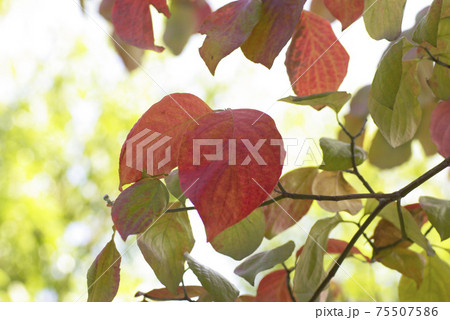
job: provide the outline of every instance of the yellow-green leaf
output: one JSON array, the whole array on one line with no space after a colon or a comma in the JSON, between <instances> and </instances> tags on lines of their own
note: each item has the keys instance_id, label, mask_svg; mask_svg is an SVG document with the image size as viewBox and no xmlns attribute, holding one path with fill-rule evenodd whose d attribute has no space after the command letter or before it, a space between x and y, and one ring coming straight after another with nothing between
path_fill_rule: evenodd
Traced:
<instances>
[{"instance_id":1,"label":"yellow-green leaf","mask_svg":"<svg viewBox=\"0 0 450 320\"><path fill-rule=\"evenodd\" d=\"M420 92L420 83L417 76L417 69L418 65L417 61L403 61L404 54L411 48L411 45L404 37L390 48L381 61L373 80L369 97L369 111L374 121L383 135L392 147L397 147L411 140L414 136L421 120L421 108L417 99Z\"/></svg>"},{"instance_id":2,"label":"yellow-green leaf","mask_svg":"<svg viewBox=\"0 0 450 320\"><path fill-rule=\"evenodd\" d=\"M295 274L293 283L294 287L293 287L297 300L301 302L307 301L310 299L321 282L326 275L324 270L323 263L324 254L326 253L329 234L342 220L339 214L336 214L335 216L317 221L311 229L305 244L298 260L295 270Z\"/></svg>"},{"instance_id":3,"label":"yellow-green leaf","mask_svg":"<svg viewBox=\"0 0 450 320\"><path fill-rule=\"evenodd\" d=\"M437 46L438 28L441 14L442 0L434 0L427 14L421 19L416 28L413 35L413 39L416 43L420 44L425 41L431 44L436 47Z\"/></svg>"},{"instance_id":4,"label":"yellow-green leaf","mask_svg":"<svg viewBox=\"0 0 450 320\"><path fill-rule=\"evenodd\" d=\"M114 242L112 239L98 255L90 267L87 274L88 298L88 302L109 302L113 300L117 293L120 280L120 271L121 255L117 250Z\"/></svg>"},{"instance_id":5,"label":"yellow-green leaf","mask_svg":"<svg viewBox=\"0 0 450 320\"><path fill-rule=\"evenodd\" d=\"M299 97L297 96L291 96L278 100L290 103L300 105L306 105L314 107L317 106L328 106L338 113L351 97L351 94L341 91L334 91L332 92L324 92L322 93Z\"/></svg>"},{"instance_id":6,"label":"yellow-green leaf","mask_svg":"<svg viewBox=\"0 0 450 320\"><path fill-rule=\"evenodd\" d=\"M450 302L450 266L437 256L432 257L427 257L427 260L421 285L418 288L416 282L408 277L402 276L400 280L398 289L399 295L399 300L403 302L438 302L436 301L446 302Z\"/></svg>"},{"instance_id":7,"label":"yellow-green leaf","mask_svg":"<svg viewBox=\"0 0 450 320\"><path fill-rule=\"evenodd\" d=\"M376 40L386 39L390 41L395 40L400 34L404 8L407 0L365 0L364 3L365 12L363 16L366 29L369 35Z\"/></svg>"},{"instance_id":8,"label":"yellow-green leaf","mask_svg":"<svg viewBox=\"0 0 450 320\"><path fill-rule=\"evenodd\" d=\"M156 277L173 293L176 293L178 286L182 279L185 270L184 266L185 262L184 253L192 251L195 241L192 232L188 216L186 211L180 212L169 212L165 213L150 226L149 229L138 238L138 246L144 257L155 273ZM172 205L171 208L181 207L179 205Z\"/></svg>"},{"instance_id":9,"label":"yellow-green leaf","mask_svg":"<svg viewBox=\"0 0 450 320\"><path fill-rule=\"evenodd\" d=\"M211 244L215 250L236 260L241 260L255 251L259 246L264 238L265 228L265 219L261 209L256 209L255 211L236 224L226 229L217 236L211 241Z\"/></svg>"}]
</instances>

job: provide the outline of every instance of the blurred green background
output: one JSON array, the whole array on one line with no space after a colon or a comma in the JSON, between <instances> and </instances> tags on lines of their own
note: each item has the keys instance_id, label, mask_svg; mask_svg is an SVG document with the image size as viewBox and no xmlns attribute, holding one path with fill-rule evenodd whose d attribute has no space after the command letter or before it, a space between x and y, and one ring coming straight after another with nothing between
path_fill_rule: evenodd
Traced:
<instances>
[{"instance_id":1,"label":"blurred green background","mask_svg":"<svg viewBox=\"0 0 450 320\"><path fill-rule=\"evenodd\" d=\"M147 108L170 92L188 92L196 94L214 108L237 107L258 108L272 115L284 137L312 138L317 141L322 136L336 137L338 128L331 110L316 111L275 102L291 93L283 64L284 50L271 71L247 61L240 52L236 52L222 62L215 77L211 76L196 51L204 38L196 34L181 55L176 57L167 50L162 54L146 52L142 67L128 74L106 33L112 28L97 12L99 1L85 1L87 13L82 14L77 0L0 0L0 176L0 301L72 301L86 299L86 272L95 257L110 237L112 221L102 196L107 193L113 200L118 194L118 158L123 141L134 123ZM388 42L371 40L365 32L362 22L358 21L341 40L351 55L349 74L341 89L354 93L358 88L370 83L378 60ZM136 290L144 291L161 286L131 241L125 244L117 238L119 251L124 253L118 300L132 301ZM377 190L393 191L441 160L440 156L427 157L415 141L411 147L414 160L394 169L381 172L367 162L361 168ZM388 301L397 300L396 285L400 275L377 264L372 266L350 258L343 266L378 299ZM194 212L190 216L197 240L193 255L210 266L217 269L238 285L243 292L251 293L255 291L232 273L236 262L213 251L206 241L200 220ZM406 198L405 204L415 202L421 193L440 197L449 197L448 173L443 173ZM341 273L337 278L342 295L339 299L370 300L346 274ZM264 240L261 248L272 247L292 238L299 247L307 236L294 227L270 241ZM408 4L404 23L406 28L413 24L416 12L431 2L410 0ZM301 222L307 230L317 218L329 215L316 205ZM346 224L335 231L334 237L349 238L356 229ZM163 19L154 12L157 43L162 44ZM366 147L374 134L374 128L371 122ZM357 243L362 251L368 252L368 245L361 241ZM211 1L214 10L222 5L222 1ZM363 190L356 180L348 178L359 191ZM334 22L333 29L340 35L340 25ZM441 251L442 257L449 261L448 253ZM291 163L284 171L294 168ZM437 233L430 236L437 241ZM192 276L188 281L196 282Z\"/></svg>"}]
</instances>

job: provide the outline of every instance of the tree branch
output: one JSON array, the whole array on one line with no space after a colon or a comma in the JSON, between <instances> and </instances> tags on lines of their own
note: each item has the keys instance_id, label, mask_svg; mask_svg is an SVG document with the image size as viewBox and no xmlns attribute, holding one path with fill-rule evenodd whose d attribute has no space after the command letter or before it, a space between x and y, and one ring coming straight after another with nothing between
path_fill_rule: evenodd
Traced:
<instances>
[{"instance_id":1,"label":"tree branch","mask_svg":"<svg viewBox=\"0 0 450 320\"><path fill-rule=\"evenodd\" d=\"M390 194L390 197L380 199L377 207L376 207L354 235L325 278L316 290L310 300L311 301L315 301L326 286L335 275L344 260L356 242L379 213L388 204L405 196L410 192L450 165L450 157L448 157L439 164L398 191Z\"/></svg>"}]
</instances>

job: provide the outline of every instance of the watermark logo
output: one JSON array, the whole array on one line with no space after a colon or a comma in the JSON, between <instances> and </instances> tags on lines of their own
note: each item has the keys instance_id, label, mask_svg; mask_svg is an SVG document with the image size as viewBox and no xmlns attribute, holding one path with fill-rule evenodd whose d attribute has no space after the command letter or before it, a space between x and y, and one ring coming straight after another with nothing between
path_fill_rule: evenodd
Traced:
<instances>
[{"instance_id":1,"label":"watermark logo","mask_svg":"<svg viewBox=\"0 0 450 320\"><path fill-rule=\"evenodd\" d=\"M146 156L146 163L145 170L147 174L154 175L154 159L155 161L154 153L165 144L173 138L165 135L161 137L162 134L158 132L154 132L149 129L144 129L126 141L126 152L125 156L126 160L126 166L130 167L142 172L144 171L144 153ZM171 146L167 146L164 151L164 156L157 164L157 168L160 169L165 165L171 161ZM153 142L160 137L159 141ZM133 154L135 156L135 162Z\"/></svg>"},{"instance_id":2,"label":"watermark logo","mask_svg":"<svg viewBox=\"0 0 450 320\"><path fill-rule=\"evenodd\" d=\"M280 148L280 164L286 166L292 163L299 167L307 165L317 166L321 164L322 158L320 150L315 140L310 138L303 139L293 138L286 138L282 139L260 139L255 142L245 139L193 139L192 144L192 164L199 167L202 158L208 161L223 161L226 159L229 165L240 165L244 166L248 165L254 161L259 165L264 166L268 164L261 153L261 149L266 143L271 146ZM147 174L154 175L155 163L159 170L165 165L171 161L171 146L169 145L162 151L163 146L173 138L149 129L144 129L126 141L125 152L126 166L130 167L142 172L145 170ZM285 158L284 149L287 155Z\"/></svg>"}]
</instances>

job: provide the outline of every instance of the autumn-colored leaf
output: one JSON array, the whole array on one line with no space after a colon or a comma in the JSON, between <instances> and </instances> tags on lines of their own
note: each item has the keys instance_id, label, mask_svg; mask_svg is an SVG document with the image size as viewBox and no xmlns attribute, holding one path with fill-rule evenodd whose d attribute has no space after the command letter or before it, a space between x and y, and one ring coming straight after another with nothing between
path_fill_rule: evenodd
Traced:
<instances>
[{"instance_id":1,"label":"autumn-colored leaf","mask_svg":"<svg viewBox=\"0 0 450 320\"><path fill-rule=\"evenodd\" d=\"M256 302L292 302L287 285L287 272L283 269L274 271L266 275L260 282L257 289Z\"/></svg>"},{"instance_id":2,"label":"autumn-colored leaf","mask_svg":"<svg viewBox=\"0 0 450 320\"><path fill-rule=\"evenodd\" d=\"M230 3L222 7L207 17L200 29L200 33L207 35L202 47L199 49L200 55L213 75L218 64L221 60L243 44L249 37L254 27L258 22L261 16L262 10L262 2L251 0L240 0Z\"/></svg>"},{"instance_id":3,"label":"autumn-colored leaf","mask_svg":"<svg viewBox=\"0 0 450 320\"><path fill-rule=\"evenodd\" d=\"M259 246L264 238L265 226L264 213L258 208L248 216L232 226L226 229L214 238L211 242L211 244L215 250L236 260L241 260L254 252Z\"/></svg>"},{"instance_id":4,"label":"autumn-colored leaf","mask_svg":"<svg viewBox=\"0 0 450 320\"><path fill-rule=\"evenodd\" d=\"M342 171L323 171L317 175L313 183L312 190L313 194L335 196L353 194L357 193L355 189L344 179ZM333 201L318 201L319 206L328 211L333 212L346 211L354 215L362 209L362 202L358 199L351 199L353 200Z\"/></svg>"},{"instance_id":5,"label":"autumn-colored leaf","mask_svg":"<svg viewBox=\"0 0 450 320\"><path fill-rule=\"evenodd\" d=\"M349 60L349 56L334 34L329 22L325 19L311 12L303 11L300 21L296 27L291 43L288 49L285 63L291 84L296 95L299 96L305 96L324 92L337 91L346 74Z\"/></svg>"},{"instance_id":6,"label":"autumn-colored leaf","mask_svg":"<svg viewBox=\"0 0 450 320\"><path fill-rule=\"evenodd\" d=\"M438 105L437 105L432 113L431 118L430 128L431 138L438 148L438 152L444 157L450 157L450 100L440 102Z\"/></svg>"},{"instance_id":7,"label":"autumn-colored leaf","mask_svg":"<svg viewBox=\"0 0 450 320\"><path fill-rule=\"evenodd\" d=\"M166 0L115 0L112 11L112 20L116 32L122 40L131 45L144 49L153 50L157 52L162 52L165 48L155 45L152 20L149 5L153 5L159 12L164 14L166 17L170 17L170 13L167 5Z\"/></svg>"},{"instance_id":8,"label":"autumn-colored leaf","mask_svg":"<svg viewBox=\"0 0 450 320\"><path fill-rule=\"evenodd\" d=\"M282 199L275 203L262 207L265 216L266 226L265 237L271 239L288 228L292 226L302 218L309 210L313 200L286 199ZM311 167L306 167L304 168L298 168L288 172L280 178L280 182L287 191L294 193L311 194L312 188L312 184L318 172L317 168ZM280 194L273 191L270 197L274 198Z\"/></svg>"},{"instance_id":9,"label":"autumn-colored leaf","mask_svg":"<svg viewBox=\"0 0 450 320\"><path fill-rule=\"evenodd\" d=\"M176 290L175 294L170 291L166 288L154 289L146 293L138 291L134 296L137 297L143 296L149 299L157 301L174 300L182 299L186 296L183 289L180 285ZM206 291L203 287L199 286L184 286L188 297L191 298L198 297L206 293Z\"/></svg>"},{"instance_id":10,"label":"autumn-colored leaf","mask_svg":"<svg viewBox=\"0 0 450 320\"><path fill-rule=\"evenodd\" d=\"M381 251L381 253L377 255L376 260L380 262L387 267L398 271L402 274L416 281L418 287L420 285L423 279L424 270L425 266L425 257L418 253L411 250L399 247L393 247L395 248L388 249Z\"/></svg>"},{"instance_id":11,"label":"autumn-colored leaf","mask_svg":"<svg viewBox=\"0 0 450 320\"><path fill-rule=\"evenodd\" d=\"M265 200L277 183L282 169L285 153L280 135L273 120L267 115L259 111L247 109L232 110L221 111L206 115L198 120L199 126L192 127L190 131L186 133L180 150L179 169L180 182L185 195L192 201L199 213L205 226L208 241L212 240L216 235L245 218Z\"/></svg>"},{"instance_id":12,"label":"autumn-colored leaf","mask_svg":"<svg viewBox=\"0 0 450 320\"><path fill-rule=\"evenodd\" d=\"M167 189L161 181L150 179L143 179L124 190L114 202L111 212L113 222L115 227L124 241L126 240L129 235L134 234L142 233L149 227L151 223L158 215L164 211L168 204L169 196Z\"/></svg>"},{"instance_id":13,"label":"autumn-colored leaf","mask_svg":"<svg viewBox=\"0 0 450 320\"><path fill-rule=\"evenodd\" d=\"M303 105L308 105L313 107L319 110L323 108L323 106L328 106L338 113L349 99L351 98L351 94L341 91L337 91L333 92L327 92L300 97L291 96L278 100L294 104Z\"/></svg>"},{"instance_id":14,"label":"autumn-colored leaf","mask_svg":"<svg viewBox=\"0 0 450 320\"><path fill-rule=\"evenodd\" d=\"M318 286L325 276L325 272L323 264L323 260L330 232L342 221L341 215L337 214L332 217L319 220L314 224L310 231L303 250L300 255L295 269L295 273L293 283L293 290L298 301L302 302L309 301Z\"/></svg>"},{"instance_id":15,"label":"autumn-colored leaf","mask_svg":"<svg viewBox=\"0 0 450 320\"><path fill-rule=\"evenodd\" d=\"M290 257L295 247L294 241L289 241L282 245L271 250L264 251L249 257L240 264L233 272L246 280L253 286L256 277L258 273L272 268L278 264L282 263Z\"/></svg>"},{"instance_id":16,"label":"autumn-colored leaf","mask_svg":"<svg viewBox=\"0 0 450 320\"><path fill-rule=\"evenodd\" d=\"M178 157L181 141L189 125L196 122L196 119L208 113L212 112L211 108L200 99L194 95L183 93L176 93L167 96L157 103L153 105L147 110L130 131L122 147L119 166L120 188L124 185L137 181L141 179L144 171L148 174L156 176L164 174L169 174L178 164Z\"/></svg>"},{"instance_id":17,"label":"autumn-colored leaf","mask_svg":"<svg viewBox=\"0 0 450 320\"><path fill-rule=\"evenodd\" d=\"M388 50L381 61L374 77L369 97L369 111L375 123L383 135L392 147L397 147L411 140L415 135L421 119L421 108L418 102L417 98L420 92L420 85L417 75L417 69L418 65L417 61L403 61L403 56L412 46L404 37Z\"/></svg>"},{"instance_id":18,"label":"autumn-colored leaf","mask_svg":"<svg viewBox=\"0 0 450 320\"><path fill-rule=\"evenodd\" d=\"M239 290L231 283L225 278L221 275L215 271L207 267L200 264L187 253L185 253L185 257L191 270L195 274L202 285L216 302L232 302L236 300L239 295Z\"/></svg>"},{"instance_id":19,"label":"autumn-colored leaf","mask_svg":"<svg viewBox=\"0 0 450 320\"><path fill-rule=\"evenodd\" d=\"M378 224L374 231L373 237L375 246L378 247L392 246L395 243L399 241L402 237L401 231L392 223L385 219L381 219ZM412 204L404 207L404 209L408 210L412 217L413 217L419 228L427 221L425 213L419 204ZM408 241L402 241L396 245L396 247L405 248L409 247L412 243ZM396 214L393 211L392 214Z\"/></svg>"},{"instance_id":20,"label":"autumn-colored leaf","mask_svg":"<svg viewBox=\"0 0 450 320\"><path fill-rule=\"evenodd\" d=\"M330 22L330 23L335 21L336 20L335 18L324 4L324 0L311 0L310 2L310 6L309 11L310 11L324 18Z\"/></svg>"},{"instance_id":21,"label":"autumn-colored leaf","mask_svg":"<svg viewBox=\"0 0 450 320\"><path fill-rule=\"evenodd\" d=\"M442 100L450 100L450 68L435 64L431 78L427 81L434 95L438 98Z\"/></svg>"},{"instance_id":22,"label":"autumn-colored leaf","mask_svg":"<svg viewBox=\"0 0 450 320\"><path fill-rule=\"evenodd\" d=\"M391 245L403 237L400 231L401 227L397 207L395 203L389 203L378 215L383 218L377 226L374 232L375 246L382 247L385 245ZM434 255L435 253L428 240L422 233L420 229L421 225L424 221L422 212L415 210L408 210L402 206L401 209L406 236L418 245L425 249L428 255ZM403 241L397 246L402 247L407 247L412 243ZM389 222L393 225L386 224L386 222ZM399 230L395 232L395 228Z\"/></svg>"},{"instance_id":23,"label":"autumn-colored leaf","mask_svg":"<svg viewBox=\"0 0 450 320\"><path fill-rule=\"evenodd\" d=\"M96 258L90 267L87 274L88 298L88 302L109 302L113 300L117 293L119 287L120 277L120 271L121 255L117 250L114 242L112 239L103 249Z\"/></svg>"},{"instance_id":24,"label":"autumn-colored leaf","mask_svg":"<svg viewBox=\"0 0 450 320\"><path fill-rule=\"evenodd\" d=\"M348 242L342 240L334 239L328 239L326 250L327 253L332 254L341 254L344 250L348 244ZM363 254L362 254L360 250L354 246L353 246L349 252L349 256L358 254L363 256L365 260L369 262L370 260L368 257ZM296 252L296 256L299 257L302 252L304 248L304 246L303 246Z\"/></svg>"},{"instance_id":25,"label":"autumn-colored leaf","mask_svg":"<svg viewBox=\"0 0 450 320\"><path fill-rule=\"evenodd\" d=\"M184 253L192 251L195 241L192 232L189 219L186 211L180 212L172 212L164 214L151 225L138 239L137 243L139 248L145 259L154 271L156 276L172 293L176 293L178 286L182 279L185 269L184 267L185 263ZM171 208L180 208L181 204L172 204Z\"/></svg>"},{"instance_id":26,"label":"autumn-colored leaf","mask_svg":"<svg viewBox=\"0 0 450 320\"><path fill-rule=\"evenodd\" d=\"M256 302L256 298L255 296L247 295L242 295L240 296L239 296L235 302Z\"/></svg>"},{"instance_id":27,"label":"autumn-colored leaf","mask_svg":"<svg viewBox=\"0 0 450 320\"><path fill-rule=\"evenodd\" d=\"M130 72L138 68L140 65L145 52L145 51L141 49L126 43L114 32L112 36L114 46L122 61L129 72Z\"/></svg>"},{"instance_id":28,"label":"autumn-colored leaf","mask_svg":"<svg viewBox=\"0 0 450 320\"><path fill-rule=\"evenodd\" d=\"M99 7L99 12L101 16L107 20L107 21L112 22L112 10L114 3L117 0L102 0L102 1Z\"/></svg>"},{"instance_id":29,"label":"autumn-colored leaf","mask_svg":"<svg viewBox=\"0 0 450 320\"><path fill-rule=\"evenodd\" d=\"M260 63L270 69L275 59L291 37L298 22L303 9L304 4L307 0L262 0L262 11L260 20L253 29L248 39L242 44L241 48L245 56L250 60L256 63Z\"/></svg>"},{"instance_id":30,"label":"autumn-colored leaf","mask_svg":"<svg viewBox=\"0 0 450 320\"><path fill-rule=\"evenodd\" d=\"M397 39L401 32L401 26L403 17L403 13L406 2L406 0L365 0L364 3L365 12L363 17L366 29L369 35L376 40L386 39L390 41Z\"/></svg>"},{"instance_id":31,"label":"autumn-colored leaf","mask_svg":"<svg viewBox=\"0 0 450 320\"><path fill-rule=\"evenodd\" d=\"M448 276L450 273L450 266L444 261L437 256L429 257L428 255L421 285L418 287L415 281L408 277L402 276L400 280L398 288L399 296L399 301L404 302L406 301L411 302L435 302L439 301L446 302L450 302L450 279Z\"/></svg>"},{"instance_id":32,"label":"autumn-colored leaf","mask_svg":"<svg viewBox=\"0 0 450 320\"><path fill-rule=\"evenodd\" d=\"M205 18L212 12L210 7L205 0L172 0L170 7L171 16L166 23L163 39L165 44L175 55L179 55L184 48L192 34L197 33Z\"/></svg>"},{"instance_id":33,"label":"autumn-colored leaf","mask_svg":"<svg viewBox=\"0 0 450 320\"><path fill-rule=\"evenodd\" d=\"M333 15L335 17L341 22L342 26L342 30L344 30L348 27L355 21L363 14L364 6L364 0L324 0L324 4Z\"/></svg>"}]
</instances>

